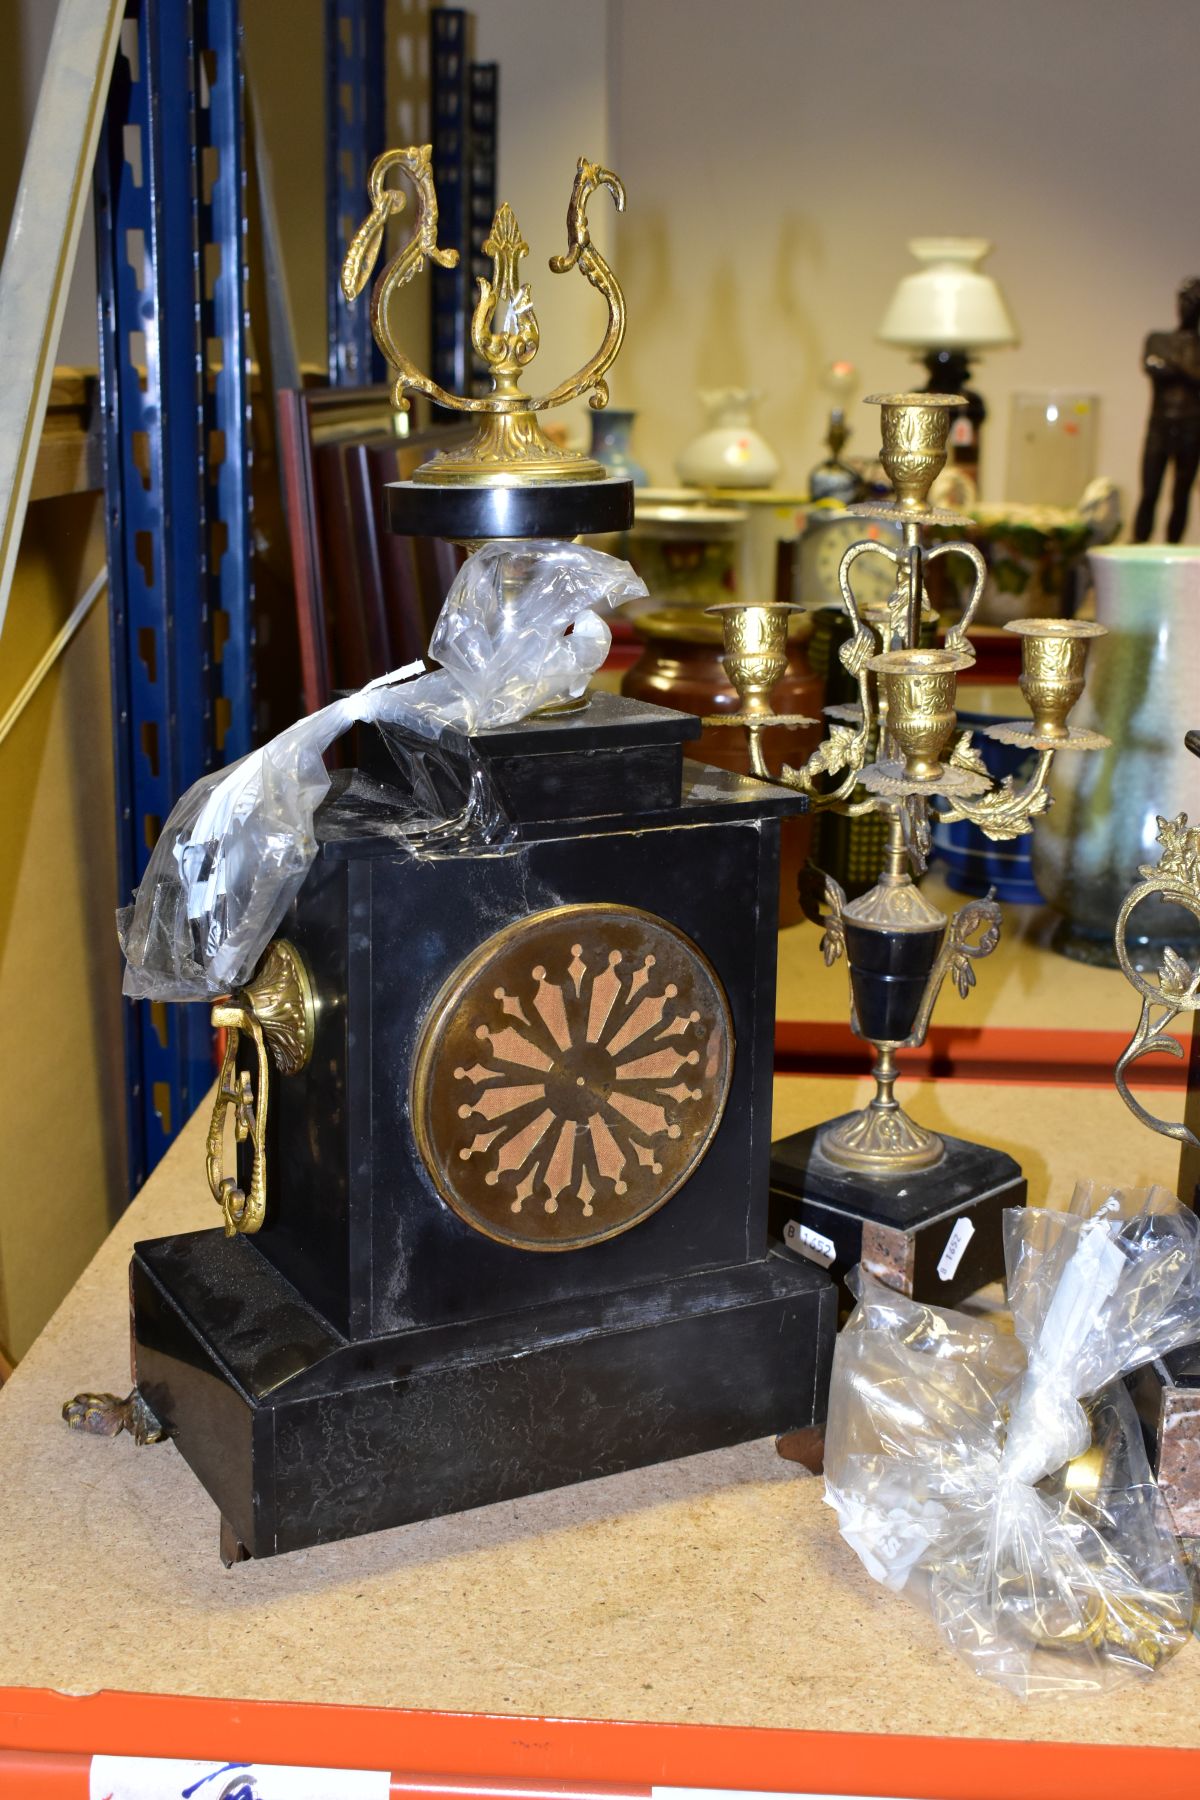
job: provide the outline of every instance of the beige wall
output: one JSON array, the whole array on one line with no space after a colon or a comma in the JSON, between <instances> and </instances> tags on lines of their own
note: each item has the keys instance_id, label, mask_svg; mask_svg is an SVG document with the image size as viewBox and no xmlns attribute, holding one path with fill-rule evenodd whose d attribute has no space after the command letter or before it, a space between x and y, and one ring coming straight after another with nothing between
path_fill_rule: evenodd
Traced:
<instances>
[{"instance_id":1,"label":"beige wall","mask_svg":"<svg viewBox=\"0 0 1200 1800\"><path fill-rule=\"evenodd\" d=\"M284 250L293 325L301 359L326 366L325 240L325 113L323 59L323 0L245 0L243 24L245 61L269 167L276 218Z\"/></svg>"},{"instance_id":2,"label":"beige wall","mask_svg":"<svg viewBox=\"0 0 1200 1800\"><path fill-rule=\"evenodd\" d=\"M1004 480L1009 394L1018 387L1070 386L1102 395L1101 467L1132 493L1148 398L1138 354L1145 330L1169 322L1178 278L1200 269L1193 89L1199 59L1195 0L911 0L900 10L872 0L572 0L474 0L477 54L501 60L501 182L525 229L544 345L534 372L547 381L588 353L600 303L578 278L550 278L544 259L557 245L575 156L606 157L627 182L631 208L614 233L602 200L595 217L628 291L631 331L613 382L613 400L640 408L636 445L657 479L672 480L674 456L701 421L694 390L727 378L762 387L761 424L784 458L786 481L799 483L818 454L824 406L818 375L834 356L854 359L868 389L908 383L913 365L874 342L874 330L916 232L979 232L997 244L992 260L1023 334L1020 347L982 360L976 378L991 407L984 490L999 498ZM324 360L323 90L320 0L245 0L246 40L273 170L301 354ZM0 135L0 202L9 205L54 9L46 0L6 0L5 129ZM59 360L93 361L87 243ZM388 0L392 41L408 35L419 67L427 0ZM394 141L426 121L399 113L400 57L392 70ZM865 452L874 434L864 411L852 447ZM1200 501L1189 536L1200 542Z\"/></svg>"},{"instance_id":3,"label":"beige wall","mask_svg":"<svg viewBox=\"0 0 1200 1800\"><path fill-rule=\"evenodd\" d=\"M500 151L497 197L512 204L531 252L525 264L541 332L540 352L523 384L530 391L544 390L584 363L601 340L608 315L602 299L576 271L556 277L547 270L547 259L565 248L565 215L579 155L611 165L608 62L609 8L586 0L484 0L476 6L476 56L500 62ZM598 194L589 210L589 223L601 253L612 258L624 231L607 194ZM573 436L585 443L589 432L586 402L565 410ZM619 404L622 388L620 362L612 398Z\"/></svg>"},{"instance_id":4,"label":"beige wall","mask_svg":"<svg viewBox=\"0 0 1200 1800\"><path fill-rule=\"evenodd\" d=\"M0 744L0 1137L15 1172L0 1203L0 1349L21 1356L103 1239L127 1195L119 960L114 931L116 834L112 768L107 599L102 595ZM104 561L103 500L97 491L37 499L30 504L0 644L0 717L5 714ZM0 233L6 236L56 9L51 0L2 0L0 19ZM84 225L59 351L59 361L96 365L94 254L90 216ZM53 477L39 485L53 493Z\"/></svg>"},{"instance_id":5,"label":"beige wall","mask_svg":"<svg viewBox=\"0 0 1200 1800\"><path fill-rule=\"evenodd\" d=\"M816 459L824 411L817 378L829 359L848 356L862 368L864 391L910 384L912 364L873 341L891 286L909 264L904 243L915 233L978 233L995 241L994 269L1022 332L1021 348L988 356L976 374L992 414L985 451L984 488L998 498L1004 480L1008 395L1016 386L1076 386L1102 395L1101 470L1133 490L1148 395L1138 360L1145 331L1174 321L1173 292L1181 276L1200 272L1195 85L1200 59L1200 13L1190 0L908 0L900 7L873 0L687 0L610 0L611 154L630 191L616 262L627 291L631 325L618 390L641 410L636 444L657 479L671 478L674 455L700 423L694 390L728 380L762 387L761 423L797 483ZM852 448L872 447L873 425L862 408ZM510 0L476 0L480 13L503 12ZM523 128L506 107L501 120L506 137ZM1200 501L1193 503L1191 539L1200 542Z\"/></svg>"},{"instance_id":6,"label":"beige wall","mask_svg":"<svg viewBox=\"0 0 1200 1800\"><path fill-rule=\"evenodd\" d=\"M0 1042L5 1077L0 1085L0 1133L13 1173L0 1200L0 1347L20 1357L104 1238L127 1196L119 955L115 939L116 855L106 595L101 597L0 745ZM28 510L9 609L0 639L0 716L5 713L104 561L103 502L99 492L36 500Z\"/></svg>"}]
</instances>

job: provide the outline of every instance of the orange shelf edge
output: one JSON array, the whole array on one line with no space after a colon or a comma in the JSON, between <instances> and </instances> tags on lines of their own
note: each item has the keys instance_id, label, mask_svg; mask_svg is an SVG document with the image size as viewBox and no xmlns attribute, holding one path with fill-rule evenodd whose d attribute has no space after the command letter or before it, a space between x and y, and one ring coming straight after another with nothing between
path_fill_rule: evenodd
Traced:
<instances>
[{"instance_id":1,"label":"orange shelf edge","mask_svg":"<svg viewBox=\"0 0 1200 1800\"><path fill-rule=\"evenodd\" d=\"M1127 1800L1130 1792L1153 1792L1156 1800L1193 1800L1200 1787L1200 1751L1155 1747L855 1734L683 1724L657 1724L426 1712L328 1704L257 1702L111 1692L75 1697L38 1689L0 1689L0 1790L20 1794L4 1776L25 1769L31 1797L85 1795L89 1755L100 1752L390 1769L395 1794L454 1796L499 1790L516 1796L570 1788L645 1793L650 1786L750 1788L775 1792L901 1796L906 1800L1062 1800L1063 1794L1086 1793L1089 1800Z\"/></svg>"},{"instance_id":2,"label":"orange shelf edge","mask_svg":"<svg viewBox=\"0 0 1200 1800\"><path fill-rule=\"evenodd\" d=\"M1133 1033L1105 1030L986 1026L970 1027L934 1025L923 1046L898 1052L901 1071L910 1078L925 1074L939 1079L1073 1086L1112 1085L1114 1066ZM868 1074L873 1058L869 1044L854 1035L847 1022L778 1019L775 1028L775 1068L777 1074L834 1076ZM1139 1062L1133 1076L1135 1086L1183 1092L1186 1088L1188 1043L1180 1041L1179 1059L1159 1052Z\"/></svg>"}]
</instances>

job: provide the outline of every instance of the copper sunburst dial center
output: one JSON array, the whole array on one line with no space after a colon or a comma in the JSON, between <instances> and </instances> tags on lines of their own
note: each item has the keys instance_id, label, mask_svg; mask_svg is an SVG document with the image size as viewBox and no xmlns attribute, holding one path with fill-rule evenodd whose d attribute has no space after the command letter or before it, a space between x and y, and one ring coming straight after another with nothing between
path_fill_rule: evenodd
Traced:
<instances>
[{"instance_id":1,"label":"copper sunburst dial center","mask_svg":"<svg viewBox=\"0 0 1200 1800\"><path fill-rule=\"evenodd\" d=\"M577 906L531 916L495 934L456 971L435 1002L424 1027L414 1069L413 1118L423 1158L441 1196L474 1227L517 1248L549 1250L577 1249L631 1228L674 1194L697 1165L720 1121L731 1078L733 1045L728 1006L714 970L690 939L654 915L619 906Z\"/></svg>"}]
</instances>

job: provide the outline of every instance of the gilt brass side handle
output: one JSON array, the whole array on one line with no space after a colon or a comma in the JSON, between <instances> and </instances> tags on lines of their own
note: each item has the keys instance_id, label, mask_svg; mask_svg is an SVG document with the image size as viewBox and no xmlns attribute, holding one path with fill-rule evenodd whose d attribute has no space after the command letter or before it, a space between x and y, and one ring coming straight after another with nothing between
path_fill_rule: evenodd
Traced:
<instances>
[{"instance_id":1,"label":"gilt brass side handle","mask_svg":"<svg viewBox=\"0 0 1200 1800\"><path fill-rule=\"evenodd\" d=\"M985 589L988 571L985 559L978 547L968 542L956 541L937 544L925 551L926 563L947 555L957 555L970 561L975 569L972 590L958 622L945 633L945 648L973 654L968 636Z\"/></svg>"},{"instance_id":2,"label":"gilt brass side handle","mask_svg":"<svg viewBox=\"0 0 1200 1800\"><path fill-rule=\"evenodd\" d=\"M222 1210L226 1236L254 1234L263 1227L267 1207L266 1131L269 1107L271 1063L284 1076L304 1068L311 1057L316 1026L316 1004L312 984L299 951L282 938L270 945L253 980L236 994L213 1005L212 1026L228 1033L206 1144L206 1174L211 1193ZM235 1143L252 1145L251 1177L246 1190L224 1168L224 1146L227 1115L233 1109ZM237 1066L243 1033L253 1040L256 1056L255 1076Z\"/></svg>"},{"instance_id":3,"label":"gilt brass side handle","mask_svg":"<svg viewBox=\"0 0 1200 1800\"><path fill-rule=\"evenodd\" d=\"M932 1012L945 979L950 974L960 997L965 999L977 981L972 962L989 956L999 944L1004 916L994 897L994 890L989 890L987 896L972 900L959 909L950 920L943 947L934 963L909 1044L916 1047L924 1042Z\"/></svg>"}]
</instances>

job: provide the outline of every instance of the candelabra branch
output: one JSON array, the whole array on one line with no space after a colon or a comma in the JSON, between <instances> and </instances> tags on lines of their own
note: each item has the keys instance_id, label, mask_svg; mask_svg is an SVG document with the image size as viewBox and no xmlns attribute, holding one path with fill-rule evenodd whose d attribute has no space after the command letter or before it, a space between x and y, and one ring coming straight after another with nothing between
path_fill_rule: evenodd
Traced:
<instances>
[{"instance_id":1,"label":"candelabra branch","mask_svg":"<svg viewBox=\"0 0 1200 1800\"><path fill-rule=\"evenodd\" d=\"M768 781L774 779L766 761L762 743L762 733L774 722L769 719L747 721L744 727L747 737L751 772L756 778Z\"/></svg>"},{"instance_id":2,"label":"candelabra branch","mask_svg":"<svg viewBox=\"0 0 1200 1800\"><path fill-rule=\"evenodd\" d=\"M866 664L874 649L874 638L868 627L860 626L859 631L844 645L839 653L845 667L857 679L862 722L857 728L833 722L824 738L800 769L785 765L775 779L792 789L805 793L809 798L811 812L843 807L850 801L867 760L872 721L872 716ZM824 790L816 786L817 777L822 776L843 776L833 789ZM874 810L872 799L859 805L857 811Z\"/></svg>"},{"instance_id":3,"label":"candelabra branch","mask_svg":"<svg viewBox=\"0 0 1200 1800\"><path fill-rule=\"evenodd\" d=\"M964 820L973 823L994 841L1008 841L1031 830L1034 819L1046 811L1050 804L1047 782L1054 755L1052 748L1039 751L1036 768L1021 787L1015 787L1012 777L1008 777L997 787L975 799L959 795L953 796L941 816L946 823ZM982 757L971 741L971 733L963 733L949 759L950 766L985 773Z\"/></svg>"}]
</instances>

